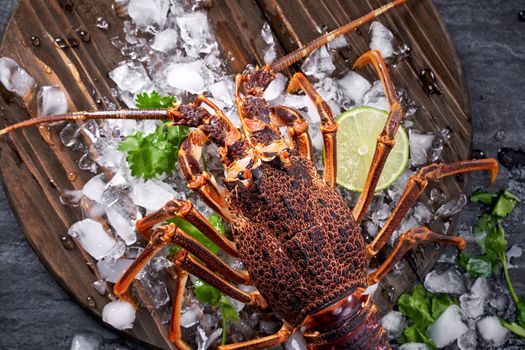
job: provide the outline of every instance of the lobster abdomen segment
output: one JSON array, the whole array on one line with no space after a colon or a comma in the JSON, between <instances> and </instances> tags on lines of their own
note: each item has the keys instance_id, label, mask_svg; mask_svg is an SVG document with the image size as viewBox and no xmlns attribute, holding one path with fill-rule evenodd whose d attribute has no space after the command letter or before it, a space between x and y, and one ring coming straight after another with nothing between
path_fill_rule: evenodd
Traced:
<instances>
[{"instance_id":1,"label":"lobster abdomen segment","mask_svg":"<svg viewBox=\"0 0 525 350\"><path fill-rule=\"evenodd\" d=\"M307 332L318 332L317 336L308 339L308 348L311 350L330 350L334 349L343 350L386 350L391 349L385 332L381 324L379 315L375 306L371 301L368 295L362 295L363 289L359 288L348 296L314 314L307 317L304 324Z\"/></svg>"}]
</instances>

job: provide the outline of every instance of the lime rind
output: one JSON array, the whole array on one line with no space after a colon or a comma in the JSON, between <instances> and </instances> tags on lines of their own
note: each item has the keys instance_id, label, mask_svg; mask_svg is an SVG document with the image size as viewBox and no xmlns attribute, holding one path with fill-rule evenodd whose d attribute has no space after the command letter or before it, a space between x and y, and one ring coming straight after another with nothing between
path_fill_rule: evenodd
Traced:
<instances>
[{"instance_id":1,"label":"lime rind","mask_svg":"<svg viewBox=\"0 0 525 350\"><path fill-rule=\"evenodd\" d=\"M388 158L379 181L376 192L386 189L396 181L406 169L409 158L409 141L407 133L404 128L400 126L396 135L396 144L393 149ZM338 133L338 144L341 139L350 139L353 137L359 138L358 142L362 144L373 144L374 150L378 134L370 134L376 131L371 128L360 128L359 131L346 129L344 120L347 118L357 118L359 114L366 113L376 118L380 116L384 116L384 121L379 122L374 120L376 124L381 123L381 130L386 122L388 115L386 111L371 107L358 107L342 113L336 119L340 126ZM362 161L356 160L357 155L345 154L345 158L347 167L342 163L339 154L338 157L338 174L345 174L344 178L338 175L337 179L337 184L352 191L358 192L362 192L365 180L369 170L371 160L366 164ZM356 177L361 180L360 186L355 184ZM391 160L392 156L397 159ZM346 168L351 165L353 168ZM338 148L338 153L342 151ZM354 180L349 181L349 178Z\"/></svg>"}]
</instances>

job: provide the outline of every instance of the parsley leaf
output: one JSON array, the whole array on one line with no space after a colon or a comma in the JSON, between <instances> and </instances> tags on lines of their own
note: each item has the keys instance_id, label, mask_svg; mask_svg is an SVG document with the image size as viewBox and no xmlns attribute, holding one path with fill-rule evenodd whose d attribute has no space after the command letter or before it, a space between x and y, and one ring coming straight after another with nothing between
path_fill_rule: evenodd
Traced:
<instances>
[{"instance_id":1,"label":"parsley leaf","mask_svg":"<svg viewBox=\"0 0 525 350\"><path fill-rule=\"evenodd\" d=\"M137 132L130 136L119 144L119 150L127 153L126 159L130 167L133 176L148 179L164 173L171 175L175 169L178 158L178 152L180 145L189 133L189 128L184 126L171 126L169 122L164 122L152 134L146 135L141 132ZM154 90L151 94L145 93L138 95L136 99L137 108L166 108L176 102L175 97L171 96L162 97Z\"/></svg>"}]
</instances>

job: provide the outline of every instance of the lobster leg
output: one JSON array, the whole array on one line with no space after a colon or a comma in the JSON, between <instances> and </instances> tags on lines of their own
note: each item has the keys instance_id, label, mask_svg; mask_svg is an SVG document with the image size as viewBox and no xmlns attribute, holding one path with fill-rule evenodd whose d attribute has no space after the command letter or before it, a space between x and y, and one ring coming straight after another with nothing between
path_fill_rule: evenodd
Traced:
<instances>
[{"instance_id":1,"label":"lobster leg","mask_svg":"<svg viewBox=\"0 0 525 350\"><path fill-rule=\"evenodd\" d=\"M336 143L336 137L338 125L334 118L330 107L317 92L305 76L304 74L299 72L292 77L288 86L288 92L293 93L303 90L315 105L319 114L321 121L321 130L323 135L324 145L325 162L324 179L326 183L335 188L337 162Z\"/></svg>"},{"instance_id":2,"label":"lobster leg","mask_svg":"<svg viewBox=\"0 0 525 350\"><path fill-rule=\"evenodd\" d=\"M194 226L221 249L233 257L238 257L238 252L235 246L235 243L229 240L219 233L193 205L189 200L180 200L174 199L165 204L162 208L152 213L137 221L136 226L137 231L146 239L149 241L151 237L152 231L151 229L157 224L171 218L176 217L187 221Z\"/></svg>"},{"instance_id":3,"label":"lobster leg","mask_svg":"<svg viewBox=\"0 0 525 350\"><path fill-rule=\"evenodd\" d=\"M279 126L289 126L288 132L293 141L294 141L295 147L299 154L311 160L312 156L311 141L308 132L308 122L306 122L298 111L292 108L284 106L274 106L272 109L272 115L274 118L273 123Z\"/></svg>"},{"instance_id":4,"label":"lobster leg","mask_svg":"<svg viewBox=\"0 0 525 350\"><path fill-rule=\"evenodd\" d=\"M231 214L227 208L223 189L219 187L213 176L202 170L199 161L201 159L203 146L209 139L201 129L196 129L190 133L181 145L179 152L179 165L188 183L188 187L193 190L198 192L203 200L217 213L227 221L231 221Z\"/></svg>"},{"instance_id":5,"label":"lobster leg","mask_svg":"<svg viewBox=\"0 0 525 350\"><path fill-rule=\"evenodd\" d=\"M448 236L433 232L425 227L417 227L406 232L401 235L397 244L392 252L376 271L368 275L368 283L372 284L376 283L384 277L405 254L418 242L426 242L424 241L455 245L460 249L463 250L466 245L465 241L461 238L456 236Z\"/></svg>"},{"instance_id":6,"label":"lobster leg","mask_svg":"<svg viewBox=\"0 0 525 350\"><path fill-rule=\"evenodd\" d=\"M404 113L397 99L393 85L386 65L378 50L370 50L357 59L353 68L360 68L367 64L372 63L380 78L386 93L386 96L390 111L384 128L378 138L375 152L363 190L353 211L357 223L361 222L374 196L375 190L385 163L391 150L395 144L395 135L404 116Z\"/></svg>"},{"instance_id":7,"label":"lobster leg","mask_svg":"<svg viewBox=\"0 0 525 350\"><path fill-rule=\"evenodd\" d=\"M266 307L266 303L258 291L254 292L248 293L241 290L223 278L218 275L211 269L207 267L195 258L186 250L181 250L173 256L172 261L176 268L181 268L198 277L227 295L243 303L257 306ZM248 279L242 281L229 278L235 282L243 284L249 284L252 282ZM214 270L219 270L215 267L214 265Z\"/></svg>"},{"instance_id":8,"label":"lobster leg","mask_svg":"<svg viewBox=\"0 0 525 350\"><path fill-rule=\"evenodd\" d=\"M498 164L495 159L489 158L488 159L461 161L448 164L432 164L420 169L415 175L411 176L403 193L398 203L388 219L373 241L366 248L369 257L375 256L388 240L409 209L426 187L429 181L437 180L443 177L459 173L484 170L489 171L490 175L490 185L495 179L498 172Z\"/></svg>"},{"instance_id":9,"label":"lobster leg","mask_svg":"<svg viewBox=\"0 0 525 350\"><path fill-rule=\"evenodd\" d=\"M180 322L182 311L182 305L185 289L186 283L188 278L188 274L185 270L181 269L174 269L177 276L176 283L172 305L172 311L169 335L170 340L174 343L177 348L181 350L192 350L182 339L181 327Z\"/></svg>"},{"instance_id":10,"label":"lobster leg","mask_svg":"<svg viewBox=\"0 0 525 350\"><path fill-rule=\"evenodd\" d=\"M152 236L152 238L142 253L123 274L114 286L115 295L126 300L131 300L127 293L130 285L136 276L145 265L167 244L172 243L185 249L192 253L199 259L214 270L236 283L249 284L251 280L247 272L234 270L212 253L204 246L178 228L173 224L169 224L164 226L159 227Z\"/></svg>"},{"instance_id":11,"label":"lobster leg","mask_svg":"<svg viewBox=\"0 0 525 350\"><path fill-rule=\"evenodd\" d=\"M219 350L246 350L265 349L273 347L286 342L292 333L293 330L285 323L282 327L276 334L244 342L226 345L219 346Z\"/></svg>"}]
</instances>

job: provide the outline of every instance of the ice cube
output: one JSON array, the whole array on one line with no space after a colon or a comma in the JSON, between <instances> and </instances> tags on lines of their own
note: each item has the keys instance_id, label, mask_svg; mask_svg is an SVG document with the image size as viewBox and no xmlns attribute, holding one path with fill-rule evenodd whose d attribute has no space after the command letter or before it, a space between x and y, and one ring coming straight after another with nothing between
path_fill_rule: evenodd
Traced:
<instances>
[{"instance_id":1,"label":"ice cube","mask_svg":"<svg viewBox=\"0 0 525 350\"><path fill-rule=\"evenodd\" d=\"M110 261L102 260L97 262L97 268L101 274L101 278L107 282L116 283L124 273L134 261L133 259L129 259L121 258L123 259L118 259L114 261Z\"/></svg>"},{"instance_id":2,"label":"ice cube","mask_svg":"<svg viewBox=\"0 0 525 350\"><path fill-rule=\"evenodd\" d=\"M457 343L460 350L476 350L477 348L477 335L475 330L469 330L460 336Z\"/></svg>"},{"instance_id":3,"label":"ice cube","mask_svg":"<svg viewBox=\"0 0 525 350\"><path fill-rule=\"evenodd\" d=\"M509 333L508 329L502 326L497 316L489 316L484 318L477 322L477 328L480 334L485 341L490 342L497 347L502 346L506 341Z\"/></svg>"},{"instance_id":4,"label":"ice cube","mask_svg":"<svg viewBox=\"0 0 525 350\"><path fill-rule=\"evenodd\" d=\"M102 196L106 188L105 176L103 173L93 177L85 184L83 189L82 194L95 202L102 203Z\"/></svg>"},{"instance_id":5,"label":"ice cube","mask_svg":"<svg viewBox=\"0 0 525 350\"><path fill-rule=\"evenodd\" d=\"M369 29L371 40L369 46L371 50L379 50L383 58L387 58L392 56L394 52L393 43L393 36L392 32L381 23L375 20L370 26L370 31Z\"/></svg>"},{"instance_id":6,"label":"ice cube","mask_svg":"<svg viewBox=\"0 0 525 350\"><path fill-rule=\"evenodd\" d=\"M467 203L467 197L463 194L462 194L457 197L442 205L441 207L437 209L436 213L436 217L449 217L458 214L464 207Z\"/></svg>"},{"instance_id":7,"label":"ice cube","mask_svg":"<svg viewBox=\"0 0 525 350\"><path fill-rule=\"evenodd\" d=\"M154 281L150 274L149 274L140 279L140 282L150 301L153 307L157 309L166 304L170 301L170 297L165 284L163 281L155 280Z\"/></svg>"},{"instance_id":8,"label":"ice cube","mask_svg":"<svg viewBox=\"0 0 525 350\"><path fill-rule=\"evenodd\" d=\"M471 288L471 293L474 295L478 296L484 300L488 298L490 294L490 287L488 282L486 278L480 277L479 276L474 283Z\"/></svg>"},{"instance_id":9,"label":"ice cube","mask_svg":"<svg viewBox=\"0 0 525 350\"><path fill-rule=\"evenodd\" d=\"M151 85L151 81L142 63L134 61L127 61L123 62L109 73L109 77L114 81L121 90L130 92L134 94L145 91Z\"/></svg>"},{"instance_id":10,"label":"ice cube","mask_svg":"<svg viewBox=\"0 0 525 350\"><path fill-rule=\"evenodd\" d=\"M275 60L276 56L275 45L272 30L270 24L267 22L265 22L261 30L261 36L267 45L267 46L264 50L264 61L267 65L271 63Z\"/></svg>"},{"instance_id":11,"label":"ice cube","mask_svg":"<svg viewBox=\"0 0 525 350\"><path fill-rule=\"evenodd\" d=\"M416 131L412 129L409 131L410 151L410 158L413 165L419 165L426 164L427 160L427 152L431 147L435 136L431 134L423 134Z\"/></svg>"},{"instance_id":12,"label":"ice cube","mask_svg":"<svg viewBox=\"0 0 525 350\"><path fill-rule=\"evenodd\" d=\"M422 343L404 343L406 344L402 344L399 348L399 350L430 350L426 344Z\"/></svg>"},{"instance_id":13,"label":"ice cube","mask_svg":"<svg viewBox=\"0 0 525 350\"><path fill-rule=\"evenodd\" d=\"M476 319L483 315L484 311L484 300L480 296L468 294L463 294L465 295L461 295L459 299L462 310L465 312L466 316L472 319Z\"/></svg>"},{"instance_id":14,"label":"ice cube","mask_svg":"<svg viewBox=\"0 0 525 350\"><path fill-rule=\"evenodd\" d=\"M117 139L99 138L92 146L92 153L94 153L95 160L100 166L108 168L118 168L126 155L118 150L119 142Z\"/></svg>"},{"instance_id":15,"label":"ice cube","mask_svg":"<svg viewBox=\"0 0 525 350\"><path fill-rule=\"evenodd\" d=\"M353 71L349 71L344 77L337 81L338 86L342 91L345 97L350 99L356 103L361 100L365 93L370 89L372 85L363 77L357 73Z\"/></svg>"},{"instance_id":16,"label":"ice cube","mask_svg":"<svg viewBox=\"0 0 525 350\"><path fill-rule=\"evenodd\" d=\"M389 339L395 339L399 337L403 331L407 326L407 322L400 312L392 310L389 313L382 317L381 322L382 325L385 330L388 331L388 335Z\"/></svg>"},{"instance_id":17,"label":"ice cube","mask_svg":"<svg viewBox=\"0 0 525 350\"><path fill-rule=\"evenodd\" d=\"M282 94L285 88L287 80L285 76L281 73L277 73L276 79L273 80L266 89L264 93L264 98L268 101L274 100L276 98Z\"/></svg>"},{"instance_id":18,"label":"ice cube","mask_svg":"<svg viewBox=\"0 0 525 350\"><path fill-rule=\"evenodd\" d=\"M211 73L202 60L197 60L197 61L185 63L171 63L166 70L166 82L172 87L190 92L190 93L199 94L203 93L204 91L211 82L212 78Z\"/></svg>"},{"instance_id":19,"label":"ice cube","mask_svg":"<svg viewBox=\"0 0 525 350\"><path fill-rule=\"evenodd\" d=\"M314 123L316 124L311 124L308 129L311 140L312 146L315 150L321 151L323 148L324 143L323 136L323 135L320 128L320 123Z\"/></svg>"},{"instance_id":20,"label":"ice cube","mask_svg":"<svg viewBox=\"0 0 525 350\"><path fill-rule=\"evenodd\" d=\"M496 294L489 302L491 306L497 310L501 311L507 308L509 304L509 300L507 296L503 294Z\"/></svg>"},{"instance_id":21,"label":"ice cube","mask_svg":"<svg viewBox=\"0 0 525 350\"><path fill-rule=\"evenodd\" d=\"M373 83L371 88L364 94L362 98L357 105L360 105L372 107L387 111L389 111L389 107L386 98L385 92L380 80L378 80Z\"/></svg>"},{"instance_id":22,"label":"ice cube","mask_svg":"<svg viewBox=\"0 0 525 350\"><path fill-rule=\"evenodd\" d=\"M427 333L439 349L450 344L463 334L468 331L467 325L462 321L461 310L457 305L452 305L447 308L435 322L428 328Z\"/></svg>"},{"instance_id":23,"label":"ice cube","mask_svg":"<svg viewBox=\"0 0 525 350\"><path fill-rule=\"evenodd\" d=\"M84 219L72 225L68 232L69 235L76 238L84 249L93 257L98 260L110 255L117 249L117 242L111 237L107 233L101 223L91 219Z\"/></svg>"},{"instance_id":24,"label":"ice cube","mask_svg":"<svg viewBox=\"0 0 525 350\"><path fill-rule=\"evenodd\" d=\"M99 350L103 342L102 339L98 334L92 333L81 333L83 334L78 334L73 337L71 344L70 350Z\"/></svg>"},{"instance_id":25,"label":"ice cube","mask_svg":"<svg viewBox=\"0 0 525 350\"><path fill-rule=\"evenodd\" d=\"M232 106L234 102L234 98L233 94L234 84L233 80L230 78L226 78L216 82L209 86L209 90L213 97L224 104L224 106Z\"/></svg>"},{"instance_id":26,"label":"ice cube","mask_svg":"<svg viewBox=\"0 0 525 350\"><path fill-rule=\"evenodd\" d=\"M463 294L467 292L464 277L458 270L453 267L449 267L444 270L440 271L436 269L427 274L425 278L424 284L425 288L431 292L436 293L444 293L458 295Z\"/></svg>"},{"instance_id":27,"label":"ice cube","mask_svg":"<svg viewBox=\"0 0 525 350\"><path fill-rule=\"evenodd\" d=\"M415 207L414 208L414 215L418 220L420 224L425 224L431 221L432 217L433 217L432 213L429 208L428 208L422 203L417 203Z\"/></svg>"},{"instance_id":28,"label":"ice cube","mask_svg":"<svg viewBox=\"0 0 525 350\"><path fill-rule=\"evenodd\" d=\"M206 13L202 11L198 11L196 12L188 13L176 18L177 27L179 26L181 38L185 43L184 47L187 53L191 57L197 57L200 53L208 54L213 50L214 46L212 43L212 37L210 30Z\"/></svg>"},{"instance_id":29,"label":"ice cube","mask_svg":"<svg viewBox=\"0 0 525 350\"><path fill-rule=\"evenodd\" d=\"M306 343L302 334L298 332L294 332L286 342L285 345L285 349L288 350L307 350L307 348Z\"/></svg>"},{"instance_id":30,"label":"ice cube","mask_svg":"<svg viewBox=\"0 0 525 350\"><path fill-rule=\"evenodd\" d=\"M35 80L28 74L26 70L21 67L13 60L9 58L5 57L0 57L0 81L8 91L12 92L21 97L23 97L30 93L36 86Z\"/></svg>"},{"instance_id":31,"label":"ice cube","mask_svg":"<svg viewBox=\"0 0 525 350\"><path fill-rule=\"evenodd\" d=\"M156 34L153 44L152 43L151 48L157 51L167 53L171 51L176 48L178 40L178 32L172 28L168 28Z\"/></svg>"},{"instance_id":32,"label":"ice cube","mask_svg":"<svg viewBox=\"0 0 525 350\"><path fill-rule=\"evenodd\" d=\"M328 49L332 50L336 50L341 48L349 46L349 44L345 36L343 35L335 38L327 44Z\"/></svg>"},{"instance_id":33,"label":"ice cube","mask_svg":"<svg viewBox=\"0 0 525 350\"><path fill-rule=\"evenodd\" d=\"M92 283L92 287L101 295L104 296L107 290L107 285L106 281L102 280L97 280Z\"/></svg>"},{"instance_id":34,"label":"ice cube","mask_svg":"<svg viewBox=\"0 0 525 350\"><path fill-rule=\"evenodd\" d=\"M115 328L121 330L132 328L135 320L136 313L134 307L130 303L123 301L118 300L109 303L104 306L102 313L103 321L109 324Z\"/></svg>"},{"instance_id":35,"label":"ice cube","mask_svg":"<svg viewBox=\"0 0 525 350\"><path fill-rule=\"evenodd\" d=\"M64 92L57 86L42 86L39 90L37 95L38 107L38 115L43 116L57 114L63 114L67 113L68 109L68 105L67 98Z\"/></svg>"},{"instance_id":36,"label":"ice cube","mask_svg":"<svg viewBox=\"0 0 525 350\"><path fill-rule=\"evenodd\" d=\"M135 204L148 210L152 211L157 210L164 206L168 202L174 198L173 194L167 191L151 180L147 180L149 181L138 183L133 185L133 189L131 197Z\"/></svg>"},{"instance_id":37,"label":"ice cube","mask_svg":"<svg viewBox=\"0 0 525 350\"><path fill-rule=\"evenodd\" d=\"M307 75L311 75L320 80L324 78L335 70L335 67L333 63L332 58L325 45L319 49L314 52L307 57L301 67L301 70Z\"/></svg>"},{"instance_id":38,"label":"ice cube","mask_svg":"<svg viewBox=\"0 0 525 350\"><path fill-rule=\"evenodd\" d=\"M198 327L198 336L197 340L198 346L198 350L205 350L207 349L221 336L222 332L222 328L219 328L215 330L208 336L204 332L201 327Z\"/></svg>"},{"instance_id":39,"label":"ice cube","mask_svg":"<svg viewBox=\"0 0 525 350\"><path fill-rule=\"evenodd\" d=\"M170 0L130 0L128 8L128 13L129 15L137 25L143 29L162 28L166 21L170 4Z\"/></svg>"},{"instance_id":40,"label":"ice cube","mask_svg":"<svg viewBox=\"0 0 525 350\"><path fill-rule=\"evenodd\" d=\"M518 245L514 245L506 252L507 265L509 269L518 267L518 265L516 265L512 264L512 259L521 257L523 254L523 249Z\"/></svg>"},{"instance_id":41,"label":"ice cube","mask_svg":"<svg viewBox=\"0 0 525 350\"><path fill-rule=\"evenodd\" d=\"M119 237L122 238L127 245L130 245L136 242L137 238L136 236L134 223L124 217L116 207L116 205L112 205L106 208L106 213L109 223L113 228Z\"/></svg>"},{"instance_id":42,"label":"ice cube","mask_svg":"<svg viewBox=\"0 0 525 350\"><path fill-rule=\"evenodd\" d=\"M196 324L202 317L204 313L202 307L201 307L197 304L183 309L180 321L181 326L185 328L189 328Z\"/></svg>"}]
</instances>

